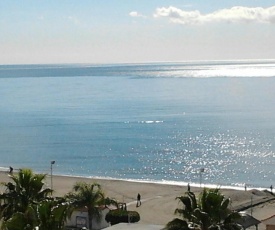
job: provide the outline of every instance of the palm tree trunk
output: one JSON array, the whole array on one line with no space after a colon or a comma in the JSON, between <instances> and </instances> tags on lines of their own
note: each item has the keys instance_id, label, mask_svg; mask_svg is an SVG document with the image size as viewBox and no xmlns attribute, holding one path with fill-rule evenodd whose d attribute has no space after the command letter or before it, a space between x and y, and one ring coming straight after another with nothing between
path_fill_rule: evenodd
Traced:
<instances>
[{"instance_id":1,"label":"palm tree trunk","mask_svg":"<svg viewBox=\"0 0 275 230\"><path fill-rule=\"evenodd\" d=\"M89 209L88 211L88 216L89 226L89 230L92 230L92 226L93 214Z\"/></svg>"}]
</instances>

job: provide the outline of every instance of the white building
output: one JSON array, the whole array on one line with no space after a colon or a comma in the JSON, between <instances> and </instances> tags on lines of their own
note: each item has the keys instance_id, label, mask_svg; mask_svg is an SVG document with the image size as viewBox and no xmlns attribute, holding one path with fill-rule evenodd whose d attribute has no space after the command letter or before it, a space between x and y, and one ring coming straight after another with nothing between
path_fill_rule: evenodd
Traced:
<instances>
[{"instance_id":1,"label":"white building","mask_svg":"<svg viewBox=\"0 0 275 230\"><path fill-rule=\"evenodd\" d=\"M86 227L88 230L89 224L88 213L86 209L84 207L83 209L79 209L74 211L70 219L67 220L65 225L67 230L73 230L80 229L84 227ZM110 226L110 224L106 222L105 218L110 209L106 207L102 207L101 212L102 212L102 216L100 221L99 222L94 219L93 220L92 227L93 225L93 230L99 230Z\"/></svg>"}]
</instances>

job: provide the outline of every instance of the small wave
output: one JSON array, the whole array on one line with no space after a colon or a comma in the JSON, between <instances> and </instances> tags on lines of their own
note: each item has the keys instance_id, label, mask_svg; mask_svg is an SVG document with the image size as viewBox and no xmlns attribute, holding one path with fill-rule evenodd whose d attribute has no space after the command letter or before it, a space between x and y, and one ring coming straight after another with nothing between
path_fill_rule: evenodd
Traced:
<instances>
[{"instance_id":1,"label":"small wave","mask_svg":"<svg viewBox=\"0 0 275 230\"><path fill-rule=\"evenodd\" d=\"M157 120L156 121L152 120L148 120L146 121L140 121L139 123L151 124L156 123L162 123L165 121L161 121Z\"/></svg>"}]
</instances>

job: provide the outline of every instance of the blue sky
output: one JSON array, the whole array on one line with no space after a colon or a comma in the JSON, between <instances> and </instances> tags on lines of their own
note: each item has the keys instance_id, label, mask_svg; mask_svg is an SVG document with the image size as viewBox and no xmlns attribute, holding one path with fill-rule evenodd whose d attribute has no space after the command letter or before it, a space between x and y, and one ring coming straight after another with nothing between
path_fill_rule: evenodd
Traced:
<instances>
[{"instance_id":1,"label":"blue sky","mask_svg":"<svg viewBox=\"0 0 275 230\"><path fill-rule=\"evenodd\" d=\"M275 59L275 1L265 0L236 1L232 0L199 0L195 1L175 0L100 0L96 1L90 0L34 0L0 0L0 64L41 63L122 63L171 61L246 59Z\"/></svg>"}]
</instances>

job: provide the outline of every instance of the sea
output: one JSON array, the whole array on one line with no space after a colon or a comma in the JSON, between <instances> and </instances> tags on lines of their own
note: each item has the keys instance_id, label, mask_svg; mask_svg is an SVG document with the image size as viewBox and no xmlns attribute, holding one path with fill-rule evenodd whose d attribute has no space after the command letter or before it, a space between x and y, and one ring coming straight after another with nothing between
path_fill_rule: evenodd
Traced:
<instances>
[{"instance_id":1,"label":"sea","mask_svg":"<svg viewBox=\"0 0 275 230\"><path fill-rule=\"evenodd\" d=\"M0 65L0 165L2 170L8 170L9 165L15 169L30 168L40 173L85 177L101 178L184 185L188 183L198 185L226 186L236 188L250 187L257 188L268 188L275 185L275 60L235 60L233 61L212 61L123 64L64 64L22 65Z\"/></svg>"}]
</instances>

